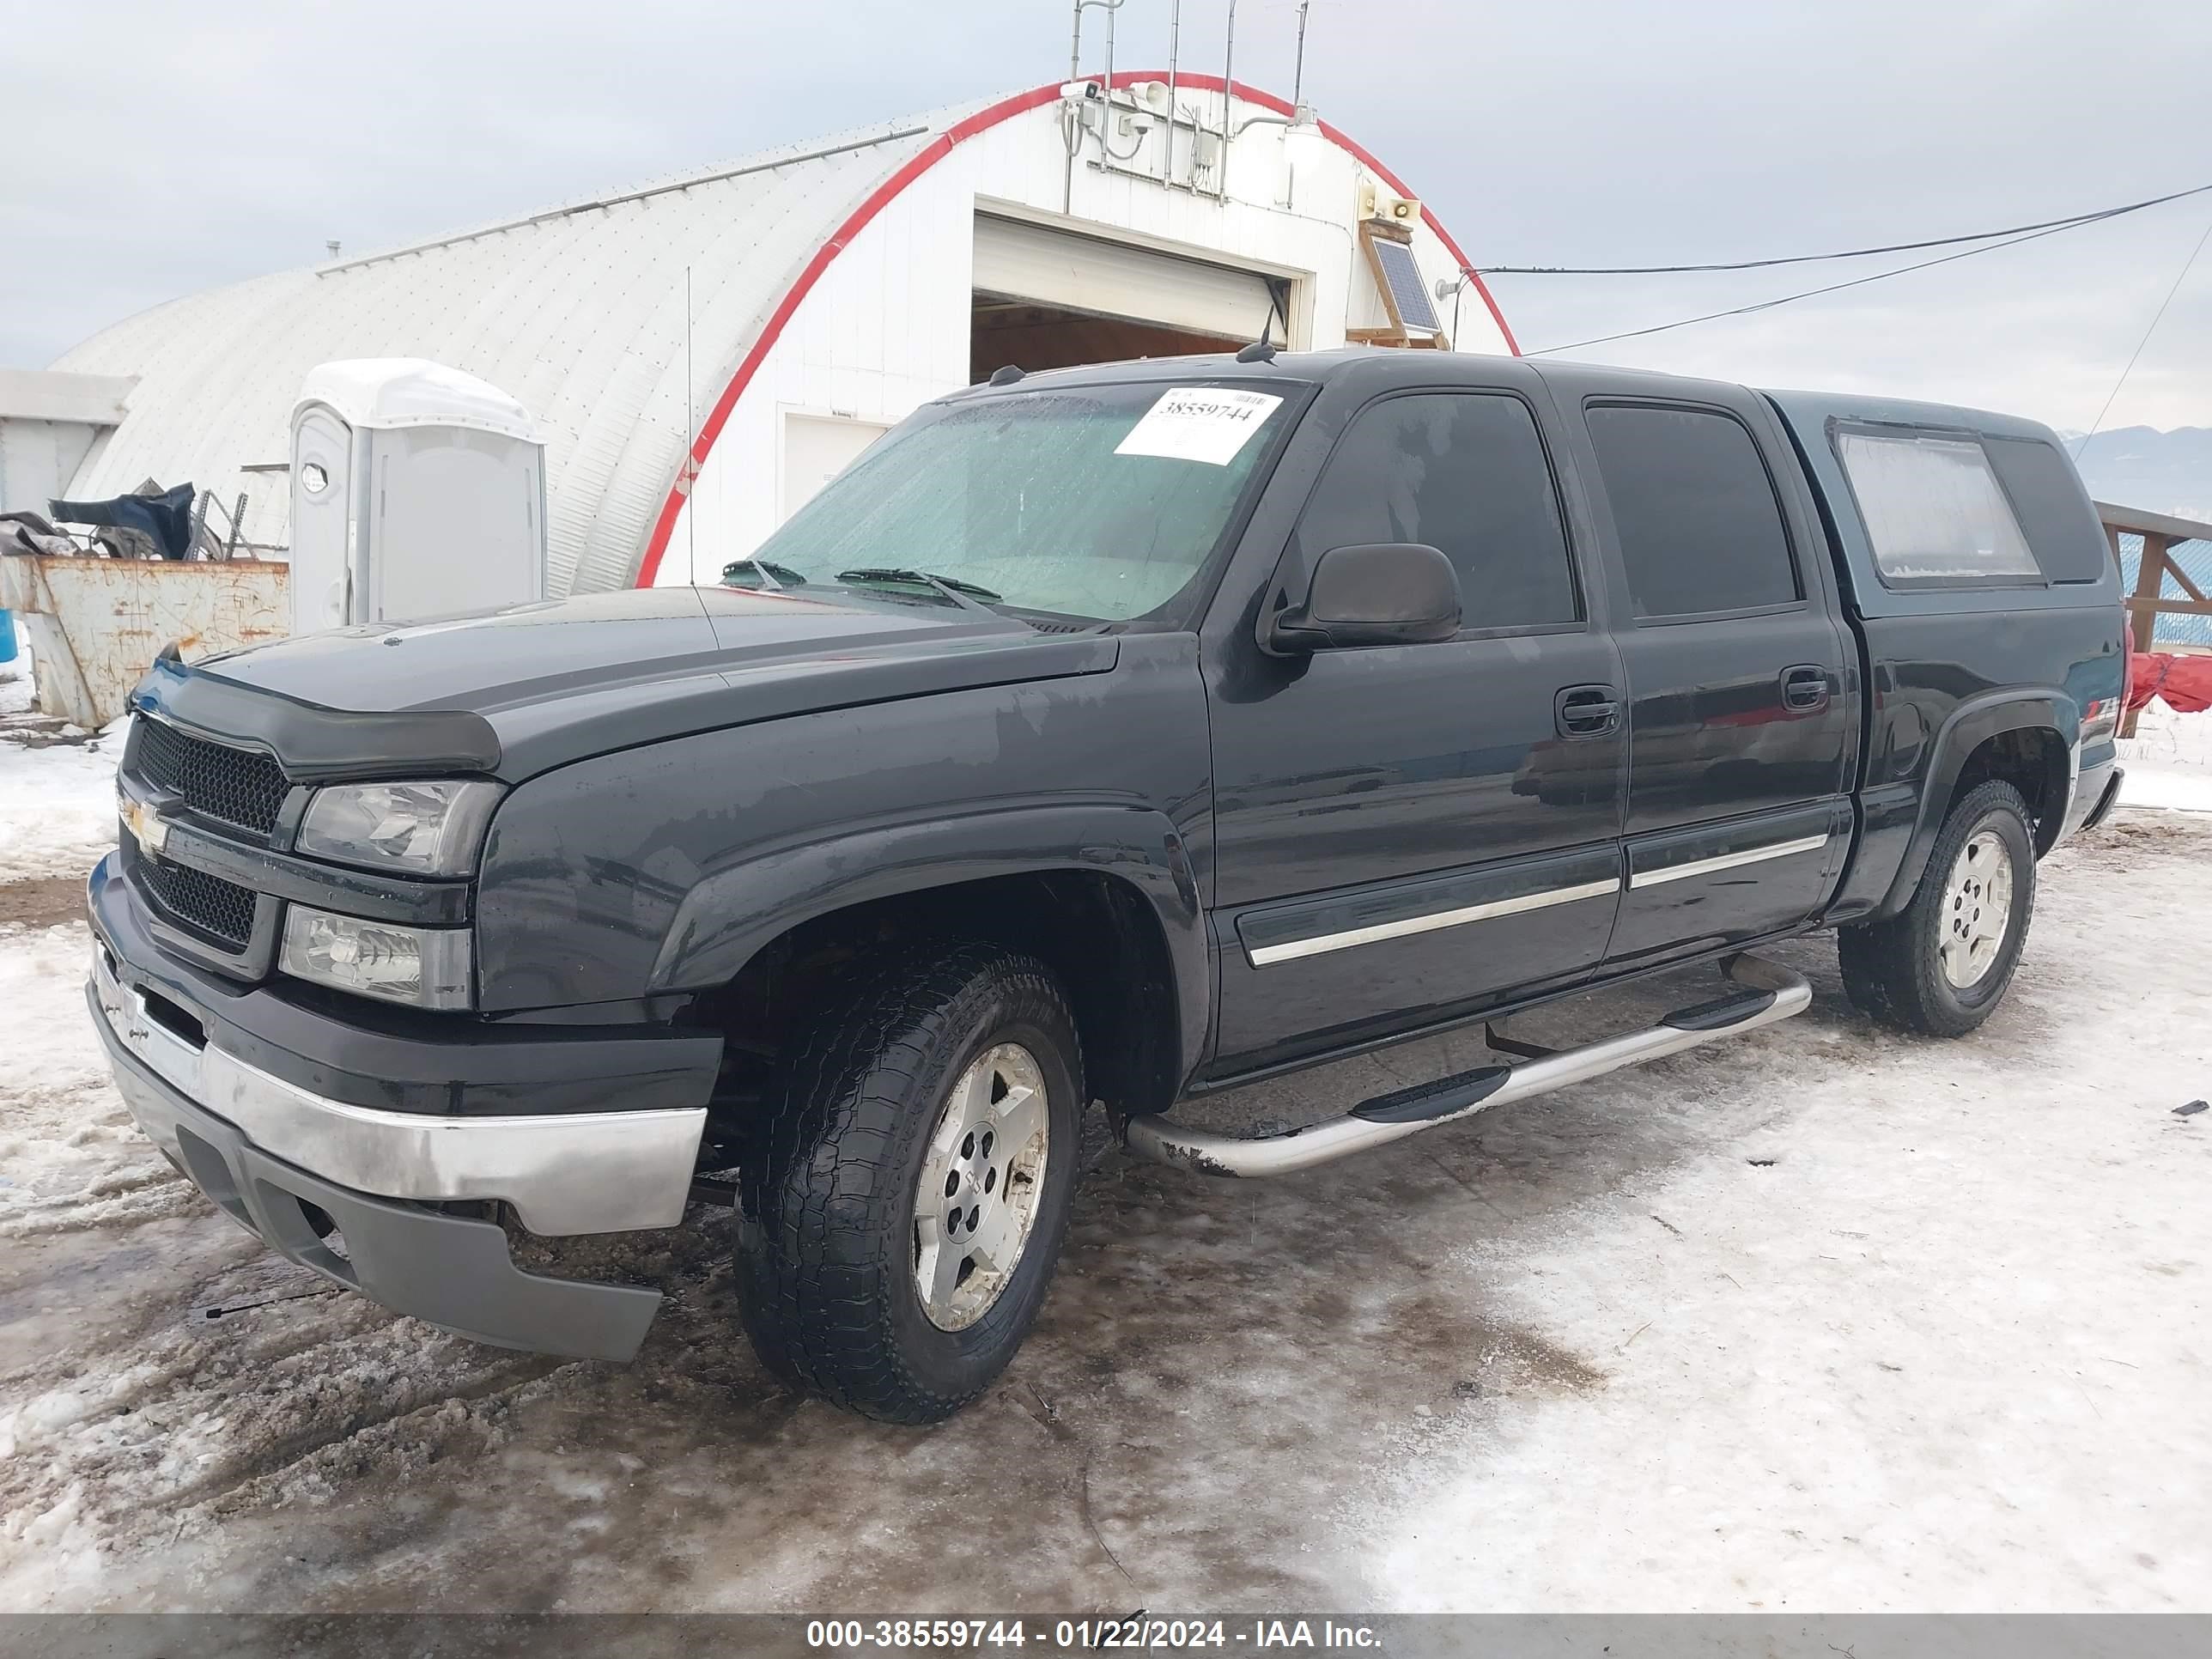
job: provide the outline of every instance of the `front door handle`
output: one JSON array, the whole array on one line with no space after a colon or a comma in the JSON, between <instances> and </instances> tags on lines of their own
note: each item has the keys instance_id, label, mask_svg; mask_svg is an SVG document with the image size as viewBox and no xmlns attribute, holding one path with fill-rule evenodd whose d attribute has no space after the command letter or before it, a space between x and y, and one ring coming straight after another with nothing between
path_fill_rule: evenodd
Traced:
<instances>
[{"instance_id":1,"label":"front door handle","mask_svg":"<svg viewBox=\"0 0 2212 1659\"><path fill-rule=\"evenodd\" d=\"M1824 667L1815 665L1800 665L1785 669L1782 675L1783 698L1785 708L1796 712L1815 712L1826 708L1829 701L1829 673Z\"/></svg>"},{"instance_id":2,"label":"front door handle","mask_svg":"<svg viewBox=\"0 0 2212 1659\"><path fill-rule=\"evenodd\" d=\"M1555 696L1555 728L1561 737L1571 739L1595 738L1610 734L1620 729L1621 705L1618 689L1607 684L1586 684L1565 688Z\"/></svg>"}]
</instances>

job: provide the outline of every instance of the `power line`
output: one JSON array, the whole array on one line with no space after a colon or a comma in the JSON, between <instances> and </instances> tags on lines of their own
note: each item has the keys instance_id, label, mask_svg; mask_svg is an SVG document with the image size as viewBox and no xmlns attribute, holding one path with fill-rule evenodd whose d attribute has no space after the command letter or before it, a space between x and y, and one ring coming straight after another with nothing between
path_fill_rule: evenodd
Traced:
<instances>
[{"instance_id":1,"label":"power line","mask_svg":"<svg viewBox=\"0 0 2212 1659\"><path fill-rule=\"evenodd\" d=\"M2185 262L2100 410L2090 429L2076 442L2073 453L2077 460L2089 440L2095 435L2150 339L2212 234L2212 220L2209 223Z\"/></svg>"},{"instance_id":2,"label":"power line","mask_svg":"<svg viewBox=\"0 0 2212 1659\"><path fill-rule=\"evenodd\" d=\"M1760 312L1805 299L1848 289L2056 234L2085 222L2067 222L1984 246L1751 304L1731 307L1674 321L1532 350L1527 356L1547 355L1658 333L1718 319Z\"/></svg>"},{"instance_id":3,"label":"power line","mask_svg":"<svg viewBox=\"0 0 2212 1659\"><path fill-rule=\"evenodd\" d=\"M1733 262L1626 267L1490 266L1473 268L1483 275L1568 276L1675 274L1737 271L1850 258L1978 242L2096 222L2212 191L2211 184L2124 204L2056 219L1986 232L1814 254Z\"/></svg>"}]
</instances>

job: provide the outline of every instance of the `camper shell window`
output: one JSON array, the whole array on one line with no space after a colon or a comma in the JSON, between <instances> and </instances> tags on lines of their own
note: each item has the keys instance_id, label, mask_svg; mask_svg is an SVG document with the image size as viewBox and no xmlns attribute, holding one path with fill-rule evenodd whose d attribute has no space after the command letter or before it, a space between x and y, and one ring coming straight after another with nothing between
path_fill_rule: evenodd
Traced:
<instances>
[{"instance_id":1,"label":"camper shell window","mask_svg":"<svg viewBox=\"0 0 2212 1659\"><path fill-rule=\"evenodd\" d=\"M2097 513L2071 463L2059 448L2046 440L1984 435L1983 445L2027 535L2030 549L2046 579L2054 583L2095 583L2103 579L2112 559Z\"/></svg>"},{"instance_id":2,"label":"camper shell window","mask_svg":"<svg viewBox=\"0 0 2212 1659\"><path fill-rule=\"evenodd\" d=\"M1838 425L1832 428L1832 441L1860 511L1881 581L1891 588L2040 586L2046 580L1978 436L1952 431Z\"/></svg>"}]
</instances>

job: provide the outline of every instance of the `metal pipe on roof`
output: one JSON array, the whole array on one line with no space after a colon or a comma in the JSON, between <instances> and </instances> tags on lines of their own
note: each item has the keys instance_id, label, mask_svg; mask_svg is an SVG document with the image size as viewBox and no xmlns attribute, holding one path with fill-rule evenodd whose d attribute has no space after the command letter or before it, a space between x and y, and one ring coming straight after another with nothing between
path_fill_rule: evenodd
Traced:
<instances>
[{"instance_id":1,"label":"metal pipe on roof","mask_svg":"<svg viewBox=\"0 0 2212 1659\"><path fill-rule=\"evenodd\" d=\"M1107 14L1108 31L1104 91L1106 105L1110 112L1114 82L1117 16L1122 0L1105 0ZM1102 133L1102 143L1105 142L1105 135Z\"/></svg>"},{"instance_id":2,"label":"metal pipe on roof","mask_svg":"<svg viewBox=\"0 0 2212 1659\"><path fill-rule=\"evenodd\" d=\"M1163 182L1173 184L1173 156L1176 116L1175 96L1177 84L1181 0L1170 0L1170 46L1168 67L1168 106L1165 128Z\"/></svg>"},{"instance_id":3,"label":"metal pipe on roof","mask_svg":"<svg viewBox=\"0 0 2212 1659\"><path fill-rule=\"evenodd\" d=\"M1237 0L1228 0L1225 24L1224 64L1223 78L1222 149L1217 169L1217 199L1224 204L1227 201L1226 174L1231 142L1235 135L1231 129L1233 116L1233 58L1235 20Z\"/></svg>"}]
</instances>

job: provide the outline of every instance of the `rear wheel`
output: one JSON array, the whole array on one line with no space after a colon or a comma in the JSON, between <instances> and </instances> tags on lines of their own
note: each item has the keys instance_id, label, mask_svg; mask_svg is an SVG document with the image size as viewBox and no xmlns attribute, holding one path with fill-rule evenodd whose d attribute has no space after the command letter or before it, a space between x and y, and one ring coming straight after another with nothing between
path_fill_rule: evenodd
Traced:
<instances>
[{"instance_id":1,"label":"rear wheel","mask_svg":"<svg viewBox=\"0 0 2212 1659\"><path fill-rule=\"evenodd\" d=\"M1980 785L1956 803L1947 818L1911 902L1895 918L1840 930L1838 950L1844 982L1853 1002L1870 1016L1898 1029L1929 1035L1957 1037L1979 1026L2002 1001L2017 965L2032 915L2036 870L2032 832L2024 801L2012 785L1995 781Z\"/></svg>"},{"instance_id":2,"label":"rear wheel","mask_svg":"<svg viewBox=\"0 0 2212 1659\"><path fill-rule=\"evenodd\" d=\"M1036 961L988 944L964 942L878 968L823 1008L797 1042L769 1102L755 1155L740 1170L738 1271L744 1326L763 1362L787 1380L870 1417L915 1425L942 1420L977 1395L1004 1369L1036 1319L1067 1228L1078 1164L1082 1076L1073 1021L1057 980Z\"/></svg>"}]
</instances>

